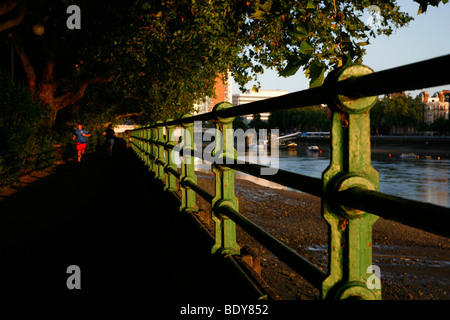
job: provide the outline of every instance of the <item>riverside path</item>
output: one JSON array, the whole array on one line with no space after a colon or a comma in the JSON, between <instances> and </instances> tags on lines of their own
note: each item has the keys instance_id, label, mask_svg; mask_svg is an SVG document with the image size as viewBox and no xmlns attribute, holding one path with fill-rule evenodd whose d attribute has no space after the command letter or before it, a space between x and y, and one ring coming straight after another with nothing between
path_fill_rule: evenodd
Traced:
<instances>
[{"instance_id":1,"label":"riverside path","mask_svg":"<svg viewBox=\"0 0 450 320\"><path fill-rule=\"evenodd\" d=\"M242 284L239 277L233 276L227 265L210 254L211 245L187 217L180 214L176 201L153 179L145 179L148 172L125 146L123 141L119 140L111 160L102 151L89 155L83 164L67 163L54 167L50 174L31 183L23 185L14 193L0 193L0 298L44 298L70 299L122 297L151 299L156 305L170 301L201 301L218 300L227 297L239 298L252 296L252 289ZM213 276L218 273L229 274L228 280L217 286ZM79 271L74 271L68 266L77 266ZM68 289L79 284L79 288Z\"/></svg>"}]
</instances>

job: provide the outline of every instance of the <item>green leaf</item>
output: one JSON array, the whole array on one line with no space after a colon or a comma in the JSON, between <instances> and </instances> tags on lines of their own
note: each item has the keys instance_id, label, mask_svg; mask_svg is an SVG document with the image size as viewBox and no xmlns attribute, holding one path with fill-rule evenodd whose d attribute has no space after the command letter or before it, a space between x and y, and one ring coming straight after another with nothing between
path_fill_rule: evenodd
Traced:
<instances>
[{"instance_id":1,"label":"green leaf","mask_svg":"<svg viewBox=\"0 0 450 320\"><path fill-rule=\"evenodd\" d=\"M419 15L426 12L427 10L428 5L438 7L440 2L441 2L444 4L448 3L448 0L413 0L420 5L417 14Z\"/></svg>"},{"instance_id":2,"label":"green leaf","mask_svg":"<svg viewBox=\"0 0 450 320\"><path fill-rule=\"evenodd\" d=\"M313 47L306 41L302 41L299 47L299 53L300 53L307 51L312 51L313 49Z\"/></svg>"},{"instance_id":3,"label":"green leaf","mask_svg":"<svg viewBox=\"0 0 450 320\"><path fill-rule=\"evenodd\" d=\"M290 31L289 34L292 39L293 39L294 43L298 41L300 41L306 38L308 34L308 31L305 25L301 22L299 22L296 27L296 31Z\"/></svg>"},{"instance_id":4,"label":"green leaf","mask_svg":"<svg viewBox=\"0 0 450 320\"><path fill-rule=\"evenodd\" d=\"M289 32L289 34L293 40L298 41L299 41L303 40L306 36L305 34L298 32L294 31L290 31L292 32Z\"/></svg>"},{"instance_id":5,"label":"green leaf","mask_svg":"<svg viewBox=\"0 0 450 320\"><path fill-rule=\"evenodd\" d=\"M305 24L303 22L299 21L296 27L297 32L305 36L307 36L308 32L307 28Z\"/></svg>"},{"instance_id":6,"label":"green leaf","mask_svg":"<svg viewBox=\"0 0 450 320\"><path fill-rule=\"evenodd\" d=\"M324 80L324 76L326 69L325 65L319 62L313 62L310 66L307 72L309 74L310 82L310 88L312 88L317 87L322 85Z\"/></svg>"},{"instance_id":7,"label":"green leaf","mask_svg":"<svg viewBox=\"0 0 450 320\"><path fill-rule=\"evenodd\" d=\"M256 9L254 13L251 16L252 19L257 20L262 20L264 17L266 13L265 12L258 9Z\"/></svg>"},{"instance_id":8,"label":"green leaf","mask_svg":"<svg viewBox=\"0 0 450 320\"><path fill-rule=\"evenodd\" d=\"M314 1L308 1L306 9L315 9L316 7L316 3L315 5Z\"/></svg>"},{"instance_id":9,"label":"green leaf","mask_svg":"<svg viewBox=\"0 0 450 320\"><path fill-rule=\"evenodd\" d=\"M264 11L268 13L270 10L272 6L272 0L269 0L267 1L263 4L259 4L259 7Z\"/></svg>"},{"instance_id":10,"label":"green leaf","mask_svg":"<svg viewBox=\"0 0 450 320\"><path fill-rule=\"evenodd\" d=\"M250 17L254 19L255 20L259 20L264 19L264 17L270 13L270 10L272 6L272 0L269 0L264 3L265 4L258 3L258 7L255 9L255 13Z\"/></svg>"},{"instance_id":11,"label":"green leaf","mask_svg":"<svg viewBox=\"0 0 450 320\"><path fill-rule=\"evenodd\" d=\"M298 60L294 61L289 61L287 65L283 70L279 72L279 75L283 77L288 77L294 75L298 70L302 64L301 60Z\"/></svg>"}]
</instances>

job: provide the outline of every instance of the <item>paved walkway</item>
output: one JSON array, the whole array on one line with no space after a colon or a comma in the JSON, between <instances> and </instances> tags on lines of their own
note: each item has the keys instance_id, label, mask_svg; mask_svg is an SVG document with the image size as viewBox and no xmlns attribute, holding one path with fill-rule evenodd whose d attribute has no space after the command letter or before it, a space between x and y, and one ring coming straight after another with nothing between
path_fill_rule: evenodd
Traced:
<instances>
[{"instance_id":1,"label":"paved walkway","mask_svg":"<svg viewBox=\"0 0 450 320\"><path fill-rule=\"evenodd\" d=\"M156 304L172 301L219 301L223 299L255 298L253 290L242 285L242 281L232 275L233 271L223 264L223 258L214 258L209 253L211 244L187 217L180 214L177 205L172 196L162 191L159 182L147 178L147 171L123 144L117 143L111 160L102 151L88 156L83 164L69 163L56 167L53 173L26 186L19 191L6 197L0 193L0 297L38 298L98 298L117 297L150 298ZM68 290L66 283L68 277L67 268L72 265L79 266L81 273L81 290Z\"/></svg>"}]
</instances>

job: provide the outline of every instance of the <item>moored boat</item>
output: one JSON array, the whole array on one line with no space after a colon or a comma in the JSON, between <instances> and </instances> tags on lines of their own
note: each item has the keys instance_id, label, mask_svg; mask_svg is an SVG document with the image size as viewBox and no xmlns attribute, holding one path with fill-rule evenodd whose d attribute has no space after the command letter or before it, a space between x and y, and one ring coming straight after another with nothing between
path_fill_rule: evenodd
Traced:
<instances>
[{"instance_id":1,"label":"moored boat","mask_svg":"<svg viewBox=\"0 0 450 320\"><path fill-rule=\"evenodd\" d=\"M319 147L315 145L311 146L309 146L307 147L308 151L317 152L319 151Z\"/></svg>"},{"instance_id":2,"label":"moored boat","mask_svg":"<svg viewBox=\"0 0 450 320\"><path fill-rule=\"evenodd\" d=\"M402 158L416 158L419 156L414 153L403 153L399 156Z\"/></svg>"},{"instance_id":3,"label":"moored boat","mask_svg":"<svg viewBox=\"0 0 450 320\"><path fill-rule=\"evenodd\" d=\"M297 144L293 142L292 142L288 144L281 144L280 143L279 148L284 149L295 149L297 146Z\"/></svg>"}]
</instances>

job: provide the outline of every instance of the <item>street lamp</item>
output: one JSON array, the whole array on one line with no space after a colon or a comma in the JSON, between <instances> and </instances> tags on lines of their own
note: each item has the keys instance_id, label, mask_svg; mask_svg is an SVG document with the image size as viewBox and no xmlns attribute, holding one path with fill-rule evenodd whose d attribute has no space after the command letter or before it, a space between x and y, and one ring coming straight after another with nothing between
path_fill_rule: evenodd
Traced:
<instances>
[{"instance_id":1,"label":"street lamp","mask_svg":"<svg viewBox=\"0 0 450 320\"><path fill-rule=\"evenodd\" d=\"M35 24L32 26L32 30L34 34L38 36L42 36L43 35L45 31L45 27L42 24L38 23L39 24Z\"/></svg>"}]
</instances>

